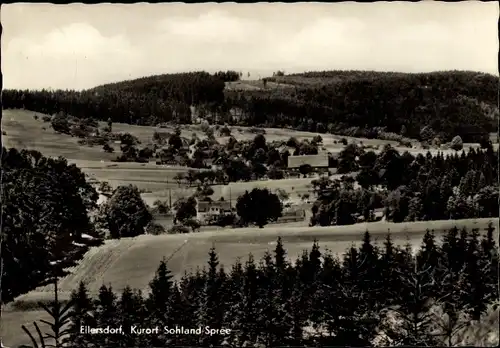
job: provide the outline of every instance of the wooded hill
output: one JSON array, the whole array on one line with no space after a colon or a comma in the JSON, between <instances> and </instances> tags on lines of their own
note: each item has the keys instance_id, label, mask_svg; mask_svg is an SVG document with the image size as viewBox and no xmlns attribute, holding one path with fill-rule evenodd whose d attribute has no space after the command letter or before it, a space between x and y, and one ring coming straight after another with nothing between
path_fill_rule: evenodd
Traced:
<instances>
[{"instance_id":1,"label":"wooded hill","mask_svg":"<svg viewBox=\"0 0 500 348\"><path fill-rule=\"evenodd\" d=\"M225 90L225 82L234 81L239 77L239 73L229 71L212 74L199 72L159 75L104 85L84 91L55 91L3 90L4 108L24 108L35 111L52 114L62 111L77 117L90 117L105 121L120 122L144 125L155 125L162 122L191 123L195 106L197 116L216 122L245 126L291 127L296 129L321 133L327 132L372 138L379 137L382 132L395 134L411 138L422 139L421 131L425 126L427 139L430 132L441 141L447 141L459 134L465 142L478 142L488 133L496 131L498 116L497 100L498 88L498 77L478 72L454 71L415 74L355 71L327 71L269 77L262 80L262 88L255 90ZM280 84L289 88L279 88Z\"/></svg>"}]
</instances>

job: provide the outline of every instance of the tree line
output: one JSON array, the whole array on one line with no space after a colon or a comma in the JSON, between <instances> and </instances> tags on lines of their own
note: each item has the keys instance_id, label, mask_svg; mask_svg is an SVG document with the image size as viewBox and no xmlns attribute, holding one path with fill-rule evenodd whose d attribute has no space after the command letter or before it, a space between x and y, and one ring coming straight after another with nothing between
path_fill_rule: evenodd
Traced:
<instances>
[{"instance_id":1,"label":"tree line","mask_svg":"<svg viewBox=\"0 0 500 348\"><path fill-rule=\"evenodd\" d=\"M168 268L168 260L162 260L146 292L126 286L119 294L110 286L103 285L94 298L83 282L72 294L67 317L67 336L59 338L74 347L169 346L205 346L260 347L309 345L322 346L456 346L464 330L481 320L482 316L498 301L498 249L494 237L494 227L490 225L481 237L478 229L452 228L439 239L428 229L416 254L409 243L403 246L395 245L389 233L382 245L374 244L367 230L359 247L350 246L342 256L335 256L327 250L322 252L317 241L293 261L288 258L282 240L278 239L273 253L267 252L259 262L250 254L245 263L238 259L230 267L220 264L215 248L210 249L207 266L188 271L176 281ZM162 328L189 328L208 327L223 334L205 335L165 334ZM123 328L124 335L89 335L80 333L81 326ZM129 331L132 326L139 328L160 328L157 334L137 335Z\"/></svg>"},{"instance_id":2,"label":"tree line","mask_svg":"<svg viewBox=\"0 0 500 348\"><path fill-rule=\"evenodd\" d=\"M159 75L104 85L84 91L59 91L3 90L4 108L23 108L43 113L52 114L62 111L80 118L93 117L99 120L144 125L154 125L164 122L190 124L194 116L237 125L277 127L291 127L298 130L375 138L387 133L421 140L421 131L425 127L432 129L433 137L438 137L442 141L448 141L458 135L466 142L478 142L487 137L488 133L496 131L498 112L496 105L498 78L487 74L457 71L416 74L364 72L321 72L269 77L265 80L291 84L293 88L267 89L252 91L239 91L225 90L225 81L233 81L240 77L239 73L230 71L211 74L204 72Z\"/></svg>"},{"instance_id":3,"label":"tree line","mask_svg":"<svg viewBox=\"0 0 500 348\"><path fill-rule=\"evenodd\" d=\"M352 224L358 221L357 216L362 216L365 221L373 221L373 211L378 208L384 208L387 221L397 222L499 217L498 195L498 153L490 145L486 150L473 149L445 156L440 152L436 156L419 154L415 157L408 152L401 154L388 144L378 155L371 151L366 152L351 143L339 155L338 173L358 172L355 178L347 177L337 180L331 180L327 176L311 181L318 199L313 207L312 224L327 225L335 224L339 225ZM356 182L360 187L355 187Z\"/></svg>"}]
</instances>

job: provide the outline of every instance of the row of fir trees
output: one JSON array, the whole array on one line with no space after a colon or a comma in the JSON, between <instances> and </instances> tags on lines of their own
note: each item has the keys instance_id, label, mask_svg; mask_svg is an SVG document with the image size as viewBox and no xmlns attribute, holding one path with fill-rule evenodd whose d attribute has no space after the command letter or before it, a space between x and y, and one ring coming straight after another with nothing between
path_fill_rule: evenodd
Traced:
<instances>
[{"instance_id":1,"label":"row of fir trees","mask_svg":"<svg viewBox=\"0 0 500 348\"><path fill-rule=\"evenodd\" d=\"M245 262L238 260L228 269L219 263L215 248L210 249L207 266L186 273L176 281L168 268L168 262L162 260L146 294L126 286L119 295L111 286L102 285L97 296L93 299L83 282L72 294L68 319L70 323L63 341L71 347L140 347L193 346L269 347L274 346L367 346L380 345L409 346L456 345L459 333L481 318L491 304L498 300L498 250L494 237L494 228L491 224L481 236L479 229L451 228L438 239L432 231L427 231L417 252L412 251L412 245L399 246L394 244L389 233L382 246L373 243L368 230L358 248L353 245L341 257L320 249L316 240L310 249L291 262L279 237L273 254L268 251L259 262L250 254ZM163 331L164 327L203 328L208 326L212 329L227 329L224 335L196 335L168 334ZM79 333L82 326L95 327L123 327L124 335L88 335ZM143 328L159 327L159 334L139 335L129 332L133 325Z\"/></svg>"}]
</instances>

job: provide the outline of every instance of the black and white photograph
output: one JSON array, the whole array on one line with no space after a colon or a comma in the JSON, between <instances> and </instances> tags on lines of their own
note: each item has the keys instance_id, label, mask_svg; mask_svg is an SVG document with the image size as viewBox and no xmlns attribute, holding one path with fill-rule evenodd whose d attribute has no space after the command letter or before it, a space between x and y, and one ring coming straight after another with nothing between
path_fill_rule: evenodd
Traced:
<instances>
[{"instance_id":1,"label":"black and white photograph","mask_svg":"<svg viewBox=\"0 0 500 348\"><path fill-rule=\"evenodd\" d=\"M255 3L57 4L12 3L1 6L1 68L2 72L1 177L0 348L227 347L362 347L499 346L499 324L499 3L468 1L458 2L424 1L420 2Z\"/></svg>"}]
</instances>

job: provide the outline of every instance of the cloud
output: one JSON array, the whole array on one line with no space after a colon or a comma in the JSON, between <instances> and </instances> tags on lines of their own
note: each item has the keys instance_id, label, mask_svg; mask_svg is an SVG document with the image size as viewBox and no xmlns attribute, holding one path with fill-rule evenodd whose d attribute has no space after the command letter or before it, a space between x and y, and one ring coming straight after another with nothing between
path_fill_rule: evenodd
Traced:
<instances>
[{"instance_id":1,"label":"cloud","mask_svg":"<svg viewBox=\"0 0 500 348\"><path fill-rule=\"evenodd\" d=\"M465 2L447 6L436 2L423 5L398 3L318 5L240 5L230 4L208 5L143 5L123 6L113 5L73 7L72 12L53 5L42 7L15 4L2 7L2 20L4 27L2 42L2 65L5 88L89 88L99 84L155 74L199 70L211 71L233 69L264 75L279 69L290 73L311 70L353 69L405 71L410 72L457 69L485 71L496 74L498 45L497 32L498 8L492 12L494 4ZM18 25L20 19L29 18L26 25ZM50 13L40 12L42 8L50 9Z\"/></svg>"},{"instance_id":2,"label":"cloud","mask_svg":"<svg viewBox=\"0 0 500 348\"><path fill-rule=\"evenodd\" d=\"M118 75L123 76L123 70L133 69L139 65L143 58L140 52L131 45L124 36L103 37L98 30L86 23L76 23L65 27L55 29L46 34L42 39L38 41L26 37L16 37L11 39L3 50L2 70L4 74L4 84L12 89L28 85L32 88L40 88L45 87L79 89L92 86L98 81L105 81Z\"/></svg>"},{"instance_id":3,"label":"cloud","mask_svg":"<svg viewBox=\"0 0 500 348\"><path fill-rule=\"evenodd\" d=\"M158 24L159 31L172 35L184 40L189 40L193 43L199 42L208 43L213 45L224 44L235 44L246 41L251 38L259 37L263 30L261 23L247 19L235 17L224 11L217 10L213 10L194 18L186 17L179 17L167 18Z\"/></svg>"}]
</instances>

